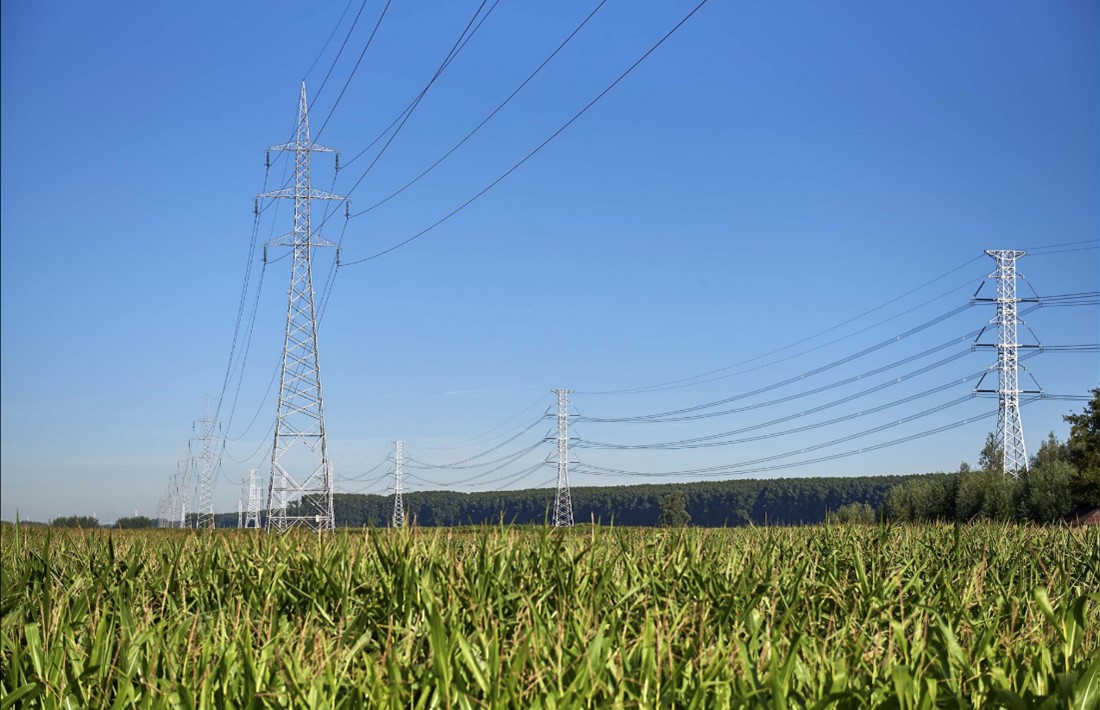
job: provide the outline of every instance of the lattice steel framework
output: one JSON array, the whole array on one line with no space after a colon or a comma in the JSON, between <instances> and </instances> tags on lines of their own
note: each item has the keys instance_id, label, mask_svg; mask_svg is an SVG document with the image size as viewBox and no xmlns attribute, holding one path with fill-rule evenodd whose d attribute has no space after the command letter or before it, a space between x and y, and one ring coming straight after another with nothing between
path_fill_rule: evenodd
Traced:
<instances>
[{"instance_id":1,"label":"lattice steel framework","mask_svg":"<svg viewBox=\"0 0 1100 710\"><path fill-rule=\"evenodd\" d=\"M274 434L267 505L268 510L267 529L281 532L297 526L318 530L333 530L335 526L333 502L333 472L328 456L318 350L317 325L312 272L312 256L315 248L337 246L312 233L310 210L311 200L343 200L347 198L310 187L310 162L312 152L336 152L312 142L309 130L306 86L302 82L295 140L268 150L293 152L295 157L294 186L263 194L261 198L292 199L294 207L293 232L272 241L271 245L292 248L292 261L276 423Z\"/></svg>"},{"instance_id":2,"label":"lattice steel framework","mask_svg":"<svg viewBox=\"0 0 1100 710\"><path fill-rule=\"evenodd\" d=\"M569 401L568 397L572 390L566 389L554 390L558 400L557 423L557 484L553 515L553 526L558 527L572 526L574 522L568 476L569 466Z\"/></svg>"},{"instance_id":3,"label":"lattice steel framework","mask_svg":"<svg viewBox=\"0 0 1100 710\"><path fill-rule=\"evenodd\" d=\"M191 452L192 470L198 472L198 499L196 509L197 515L196 528L215 528L214 517L214 504L213 499L217 464L216 460L214 434L215 425L210 416L210 403L207 397L204 407L204 417L193 423L192 437L189 446ZM196 454L193 447L201 441L201 453Z\"/></svg>"},{"instance_id":4,"label":"lattice steel framework","mask_svg":"<svg viewBox=\"0 0 1100 710\"><path fill-rule=\"evenodd\" d=\"M394 504L392 520L392 525L395 529L404 527L406 520L403 499L403 474L404 452L404 441L395 441L394 467L395 477L395 487Z\"/></svg>"},{"instance_id":5,"label":"lattice steel framework","mask_svg":"<svg viewBox=\"0 0 1100 710\"><path fill-rule=\"evenodd\" d=\"M186 460L178 463L176 473L173 479L174 510L178 511L179 515L178 520L175 521L179 528L188 528L188 511L191 494L190 467L190 457Z\"/></svg>"},{"instance_id":6,"label":"lattice steel framework","mask_svg":"<svg viewBox=\"0 0 1100 710\"><path fill-rule=\"evenodd\" d=\"M261 508L263 504L262 499L262 490L259 482L257 469L250 469L246 485L246 499L247 503L243 527L257 529L260 527L260 518Z\"/></svg>"},{"instance_id":7,"label":"lattice steel framework","mask_svg":"<svg viewBox=\"0 0 1100 710\"><path fill-rule=\"evenodd\" d=\"M1020 347L1017 336L1019 326L1022 322L1018 316L1017 279L1016 260L1026 255L1026 251L1010 250L987 250L986 253L996 261L996 269L988 277L996 280L997 292L995 300L997 311L990 324L996 326L998 335L997 343L998 399L997 438L1001 445L1003 454L1003 470L1006 475L1018 477L1021 471L1027 471L1028 465L1019 401L1020 397L1018 352Z\"/></svg>"}]
</instances>

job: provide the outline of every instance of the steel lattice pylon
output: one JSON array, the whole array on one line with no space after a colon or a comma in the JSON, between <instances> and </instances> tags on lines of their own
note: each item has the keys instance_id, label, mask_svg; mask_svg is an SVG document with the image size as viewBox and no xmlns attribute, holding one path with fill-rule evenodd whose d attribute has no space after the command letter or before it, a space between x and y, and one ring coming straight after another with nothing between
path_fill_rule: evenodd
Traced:
<instances>
[{"instance_id":1,"label":"steel lattice pylon","mask_svg":"<svg viewBox=\"0 0 1100 710\"><path fill-rule=\"evenodd\" d=\"M1016 260L1026 255L1026 251L1008 250L987 250L986 253L996 261L996 270L988 276L997 282L996 316L989 322L997 327L998 412L996 436L1001 445L1003 454L1003 472L1014 477L1029 469L1019 403L1020 396L1017 327L1021 323L1017 311L1017 283Z\"/></svg>"},{"instance_id":2,"label":"steel lattice pylon","mask_svg":"<svg viewBox=\"0 0 1100 710\"><path fill-rule=\"evenodd\" d=\"M246 495L247 504L243 526L246 528L253 528L255 529L260 527L260 513L262 505L261 494L262 493L257 476L258 471L255 469L250 469L247 480Z\"/></svg>"},{"instance_id":3,"label":"steel lattice pylon","mask_svg":"<svg viewBox=\"0 0 1100 710\"><path fill-rule=\"evenodd\" d=\"M572 526L574 522L568 476L569 462L569 405L568 396L572 391L568 389L558 389L554 390L558 400L557 425L557 484L553 515L553 526L558 527Z\"/></svg>"},{"instance_id":4,"label":"steel lattice pylon","mask_svg":"<svg viewBox=\"0 0 1100 710\"><path fill-rule=\"evenodd\" d=\"M394 457L395 467L395 487L394 506L392 520L392 526L397 529L405 526L405 513L403 501L403 474L404 452L404 441L395 441L395 453Z\"/></svg>"},{"instance_id":5,"label":"steel lattice pylon","mask_svg":"<svg viewBox=\"0 0 1100 710\"><path fill-rule=\"evenodd\" d=\"M316 315L311 263L313 248L336 246L311 232L310 205L313 199L344 201L343 197L312 188L310 182L310 157L313 152L336 152L312 142L309 131L306 86L302 82L295 140L268 150L293 152L295 157L294 187L263 194L261 198L293 199L294 208L293 232L270 243L291 248L292 260L277 415L275 427L267 505L268 510L267 529L281 532L297 526L318 530L333 530L335 526L333 503L332 468L328 457L318 351Z\"/></svg>"},{"instance_id":6,"label":"steel lattice pylon","mask_svg":"<svg viewBox=\"0 0 1100 710\"><path fill-rule=\"evenodd\" d=\"M172 526L182 528L188 527L187 518L190 495L190 458L177 463L177 471L172 480L172 505L173 517ZM178 511L178 519L174 516Z\"/></svg>"},{"instance_id":7,"label":"steel lattice pylon","mask_svg":"<svg viewBox=\"0 0 1100 710\"><path fill-rule=\"evenodd\" d=\"M207 398L204 408L204 418L194 422L191 443L202 442L202 449L200 454L191 453L192 469L198 471L198 499L196 509L197 515L196 528L215 528L214 517L214 505L213 501L216 467L214 448L214 423L210 416L209 398Z\"/></svg>"}]
</instances>

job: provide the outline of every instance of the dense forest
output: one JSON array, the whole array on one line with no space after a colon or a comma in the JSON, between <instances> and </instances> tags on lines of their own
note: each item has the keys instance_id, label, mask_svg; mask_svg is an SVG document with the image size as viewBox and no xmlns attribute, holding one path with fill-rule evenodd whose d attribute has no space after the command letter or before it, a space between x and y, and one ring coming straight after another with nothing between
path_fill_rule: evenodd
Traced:
<instances>
[{"instance_id":1,"label":"dense forest","mask_svg":"<svg viewBox=\"0 0 1100 710\"><path fill-rule=\"evenodd\" d=\"M715 527L754 524L809 524L823 522L827 514L851 503L865 503L880 510L891 488L902 482L926 476L874 476L843 478L787 478L603 487L575 487L571 490L575 521L632 526L655 526L661 523L662 500L671 494L682 493L685 509L693 525ZM443 491L409 492L404 497L407 516L421 526L449 526L492 523L543 524L551 513L554 489L530 489L514 491L463 492ZM338 494L333 497L338 527L389 526L393 508L393 495ZM216 516L218 527L236 527L236 513Z\"/></svg>"}]
</instances>

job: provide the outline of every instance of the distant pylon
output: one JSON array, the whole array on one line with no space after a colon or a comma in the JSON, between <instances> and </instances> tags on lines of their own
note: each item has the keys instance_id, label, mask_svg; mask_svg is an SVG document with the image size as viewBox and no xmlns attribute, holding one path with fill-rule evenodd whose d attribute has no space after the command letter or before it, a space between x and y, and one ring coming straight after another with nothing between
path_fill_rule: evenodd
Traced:
<instances>
[{"instance_id":1,"label":"distant pylon","mask_svg":"<svg viewBox=\"0 0 1100 710\"><path fill-rule=\"evenodd\" d=\"M1017 337L1018 325L1022 323L1018 316L1017 279L1016 260L1026 255L1026 251L1010 250L988 250L984 252L996 261L996 269L988 277L996 280L997 294L995 299L977 299L995 301L997 308L996 315L989 323L996 326L998 335L997 343L998 409L996 436L1003 453L1002 471L1007 475L1017 478L1022 471L1027 471L1028 465L1019 401L1020 394L1018 352L1020 346Z\"/></svg>"},{"instance_id":2,"label":"distant pylon","mask_svg":"<svg viewBox=\"0 0 1100 710\"><path fill-rule=\"evenodd\" d=\"M260 528L260 514L262 503L261 497L262 493L257 476L257 469L250 469L247 480L246 495L247 504L244 522L244 528Z\"/></svg>"},{"instance_id":3,"label":"distant pylon","mask_svg":"<svg viewBox=\"0 0 1100 710\"><path fill-rule=\"evenodd\" d=\"M318 530L333 530L335 526L331 464L328 456L318 350L317 327L312 271L312 253L315 248L337 246L313 233L310 218L310 206L313 199L344 201L343 197L310 187L310 164L312 152L336 152L312 142L310 137L305 81L301 87L295 141L273 147L268 150L293 152L295 157L294 186L263 194L261 198L292 198L294 207L293 232L272 241L271 245L292 248L292 259L288 305L267 504L267 529L281 532L297 526Z\"/></svg>"},{"instance_id":4,"label":"distant pylon","mask_svg":"<svg viewBox=\"0 0 1100 710\"><path fill-rule=\"evenodd\" d=\"M177 472L174 478L175 509L179 511L178 528L184 528L189 527L187 518L191 493L190 488L190 456L188 459L177 464Z\"/></svg>"},{"instance_id":5,"label":"distant pylon","mask_svg":"<svg viewBox=\"0 0 1100 710\"><path fill-rule=\"evenodd\" d=\"M213 498L216 468L214 441L214 423L210 416L209 397L205 402L203 419L194 421L192 436L189 446L191 450L192 471L198 471L198 488L199 492L196 510L198 517L195 527L214 529L214 521ZM201 441L201 453L195 454L194 445Z\"/></svg>"},{"instance_id":6,"label":"distant pylon","mask_svg":"<svg viewBox=\"0 0 1100 710\"><path fill-rule=\"evenodd\" d=\"M556 389L555 393L558 401L557 422L557 486L554 504L553 523L555 527L572 526L574 521L568 477L569 459L569 405L568 396L572 391L568 389Z\"/></svg>"},{"instance_id":7,"label":"distant pylon","mask_svg":"<svg viewBox=\"0 0 1100 710\"><path fill-rule=\"evenodd\" d=\"M395 453L394 457L395 469L395 485L394 506L392 520L392 524L394 528L402 528L405 524L405 511L403 501L403 473L404 451L404 441L395 441Z\"/></svg>"},{"instance_id":8,"label":"distant pylon","mask_svg":"<svg viewBox=\"0 0 1100 710\"><path fill-rule=\"evenodd\" d=\"M237 528L239 529L243 527L243 499L239 497L237 503L238 501L238 507Z\"/></svg>"}]
</instances>

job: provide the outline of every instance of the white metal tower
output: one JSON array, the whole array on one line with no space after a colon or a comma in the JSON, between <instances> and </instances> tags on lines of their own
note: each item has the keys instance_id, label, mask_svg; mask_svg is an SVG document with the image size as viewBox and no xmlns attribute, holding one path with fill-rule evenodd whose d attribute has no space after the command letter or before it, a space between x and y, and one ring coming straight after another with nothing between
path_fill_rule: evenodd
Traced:
<instances>
[{"instance_id":1,"label":"white metal tower","mask_svg":"<svg viewBox=\"0 0 1100 710\"><path fill-rule=\"evenodd\" d=\"M262 503L261 497L262 493L257 476L258 471L255 469L250 469L246 489L246 496L247 504L243 526L246 528L260 528L260 514Z\"/></svg>"},{"instance_id":2,"label":"white metal tower","mask_svg":"<svg viewBox=\"0 0 1100 710\"><path fill-rule=\"evenodd\" d=\"M183 528L189 527L187 518L191 494L190 487L190 457L187 460L179 463L177 467L177 472L174 478L174 489L176 508L179 512L178 527Z\"/></svg>"},{"instance_id":3,"label":"white metal tower","mask_svg":"<svg viewBox=\"0 0 1100 710\"><path fill-rule=\"evenodd\" d=\"M243 499L239 497L238 500L238 507L237 528L239 529L243 527Z\"/></svg>"},{"instance_id":4,"label":"white metal tower","mask_svg":"<svg viewBox=\"0 0 1100 710\"><path fill-rule=\"evenodd\" d=\"M1016 260L1026 255L1026 251L1010 250L986 250L987 254L996 261L996 269L988 277L996 280L997 292L995 300L997 311L990 324L996 326L998 335L997 344L998 398L997 437L1003 451L1003 471L1007 476L1018 477L1022 471L1027 471L1028 465L1019 401L1020 394L1018 352L1020 347L1017 337L1018 325L1023 322L1018 317L1017 279Z\"/></svg>"},{"instance_id":5,"label":"white metal tower","mask_svg":"<svg viewBox=\"0 0 1100 710\"><path fill-rule=\"evenodd\" d=\"M203 419L194 421L191 441L189 445L191 449L192 471L198 471L198 499L196 509L198 516L196 528L214 528L214 506L213 499L216 468L216 457L214 445L214 422L210 416L209 398L207 397L204 407ZM201 453L196 454L193 447L201 441Z\"/></svg>"},{"instance_id":6,"label":"white metal tower","mask_svg":"<svg viewBox=\"0 0 1100 710\"><path fill-rule=\"evenodd\" d=\"M402 528L405 524L405 513L403 499L403 473L404 451L404 441L395 441L395 455L394 459L395 465L395 485L394 506L392 520L392 526L395 528Z\"/></svg>"},{"instance_id":7,"label":"white metal tower","mask_svg":"<svg viewBox=\"0 0 1100 710\"><path fill-rule=\"evenodd\" d=\"M295 140L268 150L293 152L295 157L294 186L266 193L259 197L292 199L294 207L293 232L273 241L272 245L292 248L292 262L277 414L271 460L267 529L281 532L297 526L318 530L333 530L335 526L333 505L332 468L328 457L318 351L317 326L312 273L312 256L315 248L337 246L311 232L310 209L312 199L345 201L344 197L310 187L310 161L312 152L336 152L312 142L309 129L305 81L301 87Z\"/></svg>"},{"instance_id":8,"label":"white metal tower","mask_svg":"<svg viewBox=\"0 0 1100 710\"><path fill-rule=\"evenodd\" d=\"M568 395L573 391L568 389L556 389L555 391L558 401L557 424L557 485L553 515L553 525L557 527L572 526L574 521L568 477L569 459L569 406Z\"/></svg>"}]
</instances>

